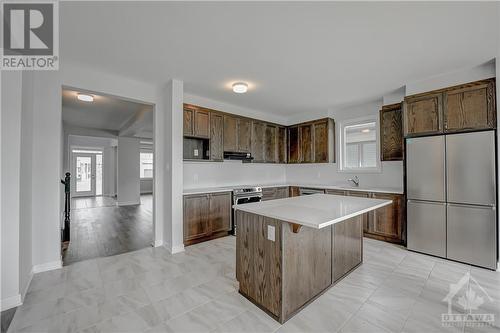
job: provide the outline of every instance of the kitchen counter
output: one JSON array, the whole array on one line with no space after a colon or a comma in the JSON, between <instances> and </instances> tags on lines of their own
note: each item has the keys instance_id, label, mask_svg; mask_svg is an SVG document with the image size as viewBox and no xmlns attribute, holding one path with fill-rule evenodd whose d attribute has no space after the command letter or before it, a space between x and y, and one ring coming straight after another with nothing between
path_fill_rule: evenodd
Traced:
<instances>
[{"instance_id":1,"label":"kitchen counter","mask_svg":"<svg viewBox=\"0 0 500 333\"><path fill-rule=\"evenodd\" d=\"M320 229L328 226L363 214L391 204L392 200L373 199L356 197L321 194L293 197L254 203L249 203L242 205L234 205L233 209L293 223L317 229Z\"/></svg>"},{"instance_id":2,"label":"kitchen counter","mask_svg":"<svg viewBox=\"0 0 500 333\"><path fill-rule=\"evenodd\" d=\"M380 193L389 193L402 194L404 193L403 189L399 188L383 187L373 187L363 186L357 187L346 185L337 185L333 184L331 185L309 184L298 184L292 183L288 184L284 183L277 183L275 184L250 184L250 186L258 186L264 188L276 187L291 186L306 188L321 189L348 190L347 191L373 192ZM237 185L233 186L229 185L222 187L216 187L194 188L184 189L183 193L184 195L206 193L210 193L232 191L236 187L240 187Z\"/></svg>"}]
</instances>

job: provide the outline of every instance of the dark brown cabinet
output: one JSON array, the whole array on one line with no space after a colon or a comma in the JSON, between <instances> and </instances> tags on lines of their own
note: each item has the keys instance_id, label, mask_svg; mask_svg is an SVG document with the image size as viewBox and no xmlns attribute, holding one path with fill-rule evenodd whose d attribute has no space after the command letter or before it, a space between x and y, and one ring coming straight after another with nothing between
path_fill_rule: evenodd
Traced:
<instances>
[{"instance_id":1,"label":"dark brown cabinet","mask_svg":"<svg viewBox=\"0 0 500 333\"><path fill-rule=\"evenodd\" d=\"M329 147L330 149L329 140L329 127L328 120L324 120L322 121L318 121L313 124L314 137L314 163L325 163L329 162Z\"/></svg>"},{"instance_id":2,"label":"dark brown cabinet","mask_svg":"<svg viewBox=\"0 0 500 333\"><path fill-rule=\"evenodd\" d=\"M314 162L313 139L313 124L307 124L299 126L300 148L300 156L301 154L300 163L309 163Z\"/></svg>"},{"instance_id":3,"label":"dark brown cabinet","mask_svg":"<svg viewBox=\"0 0 500 333\"><path fill-rule=\"evenodd\" d=\"M288 186L284 186L282 187L277 187L263 188L262 191L262 201L266 201L271 200L285 198L289 197L289 188Z\"/></svg>"},{"instance_id":4,"label":"dark brown cabinet","mask_svg":"<svg viewBox=\"0 0 500 333\"><path fill-rule=\"evenodd\" d=\"M411 136L440 133L443 129L442 110L442 102L443 96L441 92L430 94L418 95L405 98L404 111L404 130L405 136Z\"/></svg>"},{"instance_id":5,"label":"dark brown cabinet","mask_svg":"<svg viewBox=\"0 0 500 333\"><path fill-rule=\"evenodd\" d=\"M444 128L446 132L451 132L468 130L495 128L496 124L495 89L495 80L484 80L450 89L444 92Z\"/></svg>"},{"instance_id":6,"label":"dark brown cabinet","mask_svg":"<svg viewBox=\"0 0 500 333\"><path fill-rule=\"evenodd\" d=\"M278 130L278 148L277 146L278 152L278 163L287 163L287 132L285 127L279 127Z\"/></svg>"},{"instance_id":7,"label":"dark brown cabinet","mask_svg":"<svg viewBox=\"0 0 500 333\"><path fill-rule=\"evenodd\" d=\"M189 105L185 105L184 108L183 124L183 128L184 136L191 136L201 138L209 138L210 134L210 111L194 106Z\"/></svg>"},{"instance_id":8,"label":"dark brown cabinet","mask_svg":"<svg viewBox=\"0 0 500 333\"><path fill-rule=\"evenodd\" d=\"M265 127L265 135L264 154L264 158L265 162L272 163L276 163L277 161L277 127L274 125L266 124Z\"/></svg>"},{"instance_id":9,"label":"dark brown cabinet","mask_svg":"<svg viewBox=\"0 0 500 333\"><path fill-rule=\"evenodd\" d=\"M365 232L369 232L369 223L372 213L373 212L369 212L362 215L361 220L362 218L363 231ZM359 197L369 198L370 197L370 193L358 191L346 191L346 195L348 196Z\"/></svg>"},{"instance_id":10,"label":"dark brown cabinet","mask_svg":"<svg viewBox=\"0 0 500 333\"><path fill-rule=\"evenodd\" d=\"M289 189L289 197L301 196L300 195L300 188L296 186L290 186Z\"/></svg>"},{"instance_id":11,"label":"dark brown cabinet","mask_svg":"<svg viewBox=\"0 0 500 333\"><path fill-rule=\"evenodd\" d=\"M238 151L241 152L251 152L251 145L252 125L252 121L248 119L241 118L239 119L238 120Z\"/></svg>"},{"instance_id":12,"label":"dark brown cabinet","mask_svg":"<svg viewBox=\"0 0 500 333\"><path fill-rule=\"evenodd\" d=\"M214 161L223 161L223 116L219 114L213 113L212 112L210 120L211 124L210 129L210 159Z\"/></svg>"},{"instance_id":13,"label":"dark brown cabinet","mask_svg":"<svg viewBox=\"0 0 500 333\"><path fill-rule=\"evenodd\" d=\"M264 139L265 131L265 123L258 121L253 121L252 124L252 137L251 135L252 140L251 149L253 158L254 158L253 162L265 162L265 147L264 143L265 143Z\"/></svg>"},{"instance_id":14,"label":"dark brown cabinet","mask_svg":"<svg viewBox=\"0 0 500 333\"><path fill-rule=\"evenodd\" d=\"M184 197L183 221L184 235L184 245L190 245L199 242L227 235L231 228L231 208L232 210L231 192L223 192L219 193L213 193L186 195Z\"/></svg>"},{"instance_id":15,"label":"dark brown cabinet","mask_svg":"<svg viewBox=\"0 0 500 333\"><path fill-rule=\"evenodd\" d=\"M238 118L224 114L223 119L224 124L223 129L224 136L223 134L223 150L230 152L238 152L238 136L239 138L238 129Z\"/></svg>"},{"instance_id":16,"label":"dark brown cabinet","mask_svg":"<svg viewBox=\"0 0 500 333\"><path fill-rule=\"evenodd\" d=\"M288 128L288 163L299 163L300 161L300 150L299 145L300 141L299 136L299 127L297 126L293 126Z\"/></svg>"},{"instance_id":17,"label":"dark brown cabinet","mask_svg":"<svg viewBox=\"0 0 500 333\"><path fill-rule=\"evenodd\" d=\"M403 140L402 111L401 103L400 103L383 106L380 112L380 147L381 161L390 161L403 160L403 150L404 144Z\"/></svg>"},{"instance_id":18,"label":"dark brown cabinet","mask_svg":"<svg viewBox=\"0 0 500 333\"><path fill-rule=\"evenodd\" d=\"M288 163L322 163L335 162L334 137L334 133L335 125L333 119L326 118L318 120L288 127Z\"/></svg>"},{"instance_id":19,"label":"dark brown cabinet","mask_svg":"<svg viewBox=\"0 0 500 333\"><path fill-rule=\"evenodd\" d=\"M184 136L193 136L194 134L194 109L192 109L184 107L183 114L183 132Z\"/></svg>"}]
</instances>

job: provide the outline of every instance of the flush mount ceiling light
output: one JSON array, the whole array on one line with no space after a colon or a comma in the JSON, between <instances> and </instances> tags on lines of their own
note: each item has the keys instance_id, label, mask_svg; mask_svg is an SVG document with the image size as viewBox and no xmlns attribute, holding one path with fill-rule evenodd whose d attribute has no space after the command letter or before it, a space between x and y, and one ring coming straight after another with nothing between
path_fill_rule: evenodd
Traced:
<instances>
[{"instance_id":1,"label":"flush mount ceiling light","mask_svg":"<svg viewBox=\"0 0 500 333\"><path fill-rule=\"evenodd\" d=\"M365 133L369 133L370 131L370 129L364 129L360 132Z\"/></svg>"},{"instance_id":2,"label":"flush mount ceiling light","mask_svg":"<svg viewBox=\"0 0 500 333\"><path fill-rule=\"evenodd\" d=\"M77 99L81 101L88 102L92 102L94 101L94 97L92 95L84 94L79 93L78 95L77 93Z\"/></svg>"},{"instance_id":3,"label":"flush mount ceiling light","mask_svg":"<svg viewBox=\"0 0 500 333\"><path fill-rule=\"evenodd\" d=\"M232 85L233 92L238 93L246 93L248 89L248 84L243 82L237 82Z\"/></svg>"}]
</instances>

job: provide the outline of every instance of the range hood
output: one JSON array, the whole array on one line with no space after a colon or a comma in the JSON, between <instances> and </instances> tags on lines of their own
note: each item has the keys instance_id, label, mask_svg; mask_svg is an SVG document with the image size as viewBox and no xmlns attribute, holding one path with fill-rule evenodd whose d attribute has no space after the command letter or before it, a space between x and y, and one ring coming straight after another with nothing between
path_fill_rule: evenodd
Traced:
<instances>
[{"instance_id":1,"label":"range hood","mask_svg":"<svg viewBox=\"0 0 500 333\"><path fill-rule=\"evenodd\" d=\"M224 159L229 160L240 160L244 162L250 162L254 159L253 158L250 153L232 152L226 152L225 150L224 155Z\"/></svg>"}]
</instances>

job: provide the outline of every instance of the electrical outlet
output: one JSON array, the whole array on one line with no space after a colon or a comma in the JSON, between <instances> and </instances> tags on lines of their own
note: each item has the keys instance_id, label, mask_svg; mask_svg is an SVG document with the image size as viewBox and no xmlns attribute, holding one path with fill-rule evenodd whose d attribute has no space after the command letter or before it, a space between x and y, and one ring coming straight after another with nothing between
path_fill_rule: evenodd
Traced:
<instances>
[{"instance_id":1,"label":"electrical outlet","mask_svg":"<svg viewBox=\"0 0 500 333\"><path fill-rule=\"evenodd\" d=\"M267 228L267 239L274 242L275 240L275 227L270 225L268 225Z\"/></svg>"},{"instance_id":2,"label":"electrical outlet","mask_svg":"<svg viewBox=\"0 0 500 333\"><path fill-rule=\"evenodd\" d=\"M194 149L194 155L195 157L199 156L199 150L198 149Z\"/></svg>"}]
</instances>

